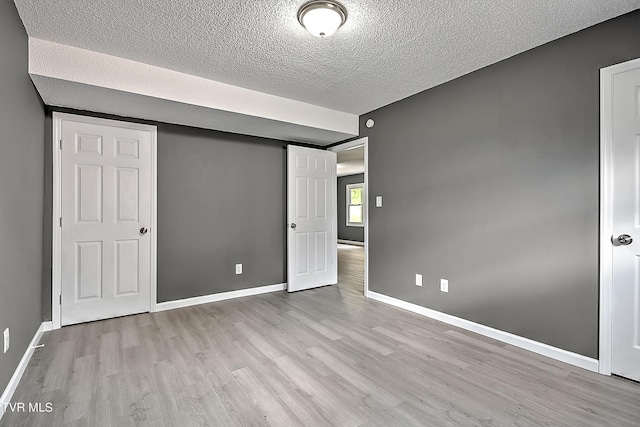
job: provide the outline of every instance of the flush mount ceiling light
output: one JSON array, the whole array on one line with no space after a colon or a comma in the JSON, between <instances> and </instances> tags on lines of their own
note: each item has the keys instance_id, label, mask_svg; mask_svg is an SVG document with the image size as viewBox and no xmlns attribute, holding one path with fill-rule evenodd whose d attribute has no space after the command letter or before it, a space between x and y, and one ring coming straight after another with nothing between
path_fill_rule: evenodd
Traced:
<instances>
[{"instance_id":1,"label":"flush mount ceiling light","mask_svg":"<svg viewBox=\"0 0 640 427\"><path fill-rule=\"evenodd\" d=\"M338 28L344 24L347 18L347 12L344 6L334 1L314 0L303 5L298 12L298 20L311 34L317 37L328 37L335 33Z\"/></svg>"}]
</instances>

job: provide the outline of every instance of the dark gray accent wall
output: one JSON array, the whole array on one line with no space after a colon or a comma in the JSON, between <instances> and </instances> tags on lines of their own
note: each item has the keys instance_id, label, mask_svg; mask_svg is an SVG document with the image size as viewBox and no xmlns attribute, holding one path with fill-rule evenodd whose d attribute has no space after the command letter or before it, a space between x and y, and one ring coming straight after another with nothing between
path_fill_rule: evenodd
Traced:
<instances>
[{"instance_id":1,"label":"dark gray accent wall","mask_svg":"<svg viewBox=\"0 0 640 427\"><path fill-rule=\"evenodd\" d=\"M51 126L51 114L53 110L75 114L156 125L158 129L158 301L163 302L286 282L286 142L268 139L120 117L84 111L55 108L47 113L47 125ZM51 320L51 297L50 258L45 263L45 273L43 283L43 317ZM51 201L51 151L47 148L46 171L45 228L50 229ZM243 263L243 275L235 275L235 263ZM51 240L45 241L45 252L50 255Z\"/></svg>"},{"instance_id":2,"label":"dark gray accent wall","mask_svg":"<svg viewBox=\"0 0 640 427\"><path fill-rule=\"evenodd\" d=\"M44 163L44 204L43 227L43 256L42 263L43 267L42 282L42 319L46 321L51 321L52 317L52 255L53 249L52 245L53 221L53 183L52 179L53 175L52 141L53 137L53 123L51 111L47 108L45 119Z\"/></svg>"},{"instance_id":3,"label":"dark gray accent wall","mask_svg":"<svg viewBox=\"0 0 640 427\"><path fill-rule=\"evenodd\" d=\"M635 11L521 54L360 117L360 136L369 136L370 244L370 285L371 290L590 357L598 358L599 108L599 69L640 56L640 11ZM449 294L439 292L439 278L449 279ZM415 287L415 273L423 273L424 287ZM384 195L384 207L375 208L375 195ZM363 123L369 118L375 119L375 128L367 129Z\"/></svg>"},{"instance_id":4,"label":"dark gray accent wall","mask_svg":"<svg viewBox=\"0 0 640 427\"><path fill-rule=\"evenodd\" d=\"M28 75L28 38L12 1L2 1L0 5L0 132L0 344L3 330L9 327L11 335L11 347L5 355L0 352L0 394L4 391L36 331L41 323L41 283L43 233L42 229L43 207L43 176L44 107Z\"/></svg>"},{"instance_id":5,"label":"dark gray accent wall","mask_svg":"<svg viewBox=\"0 0 640 427\"><path fill-rule=\"evenodd\" d=\"M160 302L286 282L286 152L283 148L285 143L261 138L161 124L158 129L158 224L159 228L158 253L158 301ZM235 263L243 263L243 275L235 275Z\"/></svg>"},{"instance_id":6,"label":"dark gray accent wall","mask_svg":"<svg viewBox=\"0 0 640 427\"><path fill-rule=\"evenodd\" d=\"M355 227L346 225L346 203L346 185L364 182L364 174L357 174L340 177L338 177L337 184L337 192L338 202L337 207L338 215L338 239L359 242L364 242L364 227Z\"/></svg>"}]
</instances>

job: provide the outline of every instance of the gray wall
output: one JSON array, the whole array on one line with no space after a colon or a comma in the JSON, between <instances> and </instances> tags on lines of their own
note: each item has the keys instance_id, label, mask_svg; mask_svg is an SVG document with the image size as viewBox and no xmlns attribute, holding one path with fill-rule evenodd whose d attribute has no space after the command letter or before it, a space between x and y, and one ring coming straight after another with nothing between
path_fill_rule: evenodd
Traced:
<instances>
[{"instance_id":1,"label":"gray wall","mask_svg":"<svg viewBox=\"0 0 640 427\"><path fill-rule=\"evenodd\" d=\"M2 331L8 327L11 333L11 347L5 355L0 352L0 395L5 388L41 322L41 295L43 191L43 173L44 107L28 76L28 38L12 1L1 1L0 6L0 89L0 191L0 344Z\"/></svg>"},{"instance_id":2,"label":"gray wall","mask_svg":"<svg viewBox=\"0 0 640 427\"><path fill-rule=\"evenodd\" d=\"M158 302L162 302L266 285L286 283L286 152L283 148L287 143L274 140L87 112L56 108L57 111L157 125L158 132ZM51 297L50 260L46 259L43 286L43 317L51 320ZM47 150L46 166L47 174L45 227L50 229L49 220L51 205L51 153ZM235 263L243 263L243 275L235 275ZM46 254L51 244L49 239L45 244ZM51 111L47 115L47 124L51 124Z\"/></svg>"},{"instance_id":3,"label":"gray wall","mask_svg":"<svg viewBox=\"0 0 640 427\"><path fill-rule=\"evenodd\" d=\"M283 148L284 143L260 138L161 124L158 130L158 211L159 241L158 254L158 302L286 282L285 254L286 198L286 152ZM243 263L243 275L235 275L235 263Z\"/></svg>"},{"instance_id":4,"label":"gray wall","mask_svg":"<svg viewBox=\"0 0 640 427\"><path fill-rule=\"evenodd\" d=\"M640 10L526 52L360 117L360 136L369 136L370 244L370 286L371 290L594 358L598 355L599 106L599 68L640 57ZM449 278L449 294L439 293L439 278ZM415 273L424 274L424 287L415 287ZM384 195L384 207L374 208L375 195ZM363 125L369 117L376 121L372 130Z\"/></svg>"},{"instance_id":5,"label":"gray wall","mask_svg":"<svg viewBox=\"0 0 640 427\"><path fill-rule=\"evenodd\" d=\"M360 242L364 242L364 227L346 226L346 185L364 182L364 174L357 174L355 175L351 175L339 177L337 181L337 191L338 203L337 207L338 215L338 239Z\"/></svg>"}]
</instances>

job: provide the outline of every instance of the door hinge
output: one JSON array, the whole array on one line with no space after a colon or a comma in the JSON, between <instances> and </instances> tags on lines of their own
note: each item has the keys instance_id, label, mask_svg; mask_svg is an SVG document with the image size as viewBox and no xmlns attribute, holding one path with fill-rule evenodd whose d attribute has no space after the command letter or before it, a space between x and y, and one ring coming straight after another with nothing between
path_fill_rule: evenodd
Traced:
<instances>
[{"instance_id":1,"label":"door hinge","mask_svg":"<svg viewBox=\"0 0 640 427\"><path fill-rule=\"evenodd\" d=\"M61 216L59 222L60 227L62 227L63 221Z\"/></svg>"},{"instance_id":2,"label":"door hinge","mask_svg":"<svg viewBox=\"0 0 640 427\"><path fill-rule=\"evenodd\" d=\"M62 138L61 140L60 138L59 144L60 150L62 150L63 142Z\"/></svg>"},{"instance_id":3,"label":"door hinge","mask_svg":"<svg viewBox=\"0 0 640 427\"><path fill-rule=\"evenodd\" d=\"M62 296L60 293L59 299L59 303L61 306L62 302Z\"/></svg>"}]
</instances>

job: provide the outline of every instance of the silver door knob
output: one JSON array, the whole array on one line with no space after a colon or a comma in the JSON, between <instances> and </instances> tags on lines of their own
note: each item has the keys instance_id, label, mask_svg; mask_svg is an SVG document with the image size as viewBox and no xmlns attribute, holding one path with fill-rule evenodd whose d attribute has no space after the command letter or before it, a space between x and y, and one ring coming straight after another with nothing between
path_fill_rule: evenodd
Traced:
<instances>
[{"instance_id":1,"label":"silver door knob","mask_svg":"<svg viewBox=\"0 0 640 427\"><path fill-rule=\"evenodd\" d=\"M290 226L292 229L296 229L297 225L295 223L291 223Z\"/></svg>"},{"instance_id":2,"label":"silver door knob","mask_svg":"<svg viewBox=\"0 0 640 427\"><path fill-rule=\"evenodd\" d=\"M148 229L144 227L143 226L140 230L140 234L145 235L148 231Z\"/></svg>"},{"instance_id":3,"label":"silver door knob","mask_svg":"<svg viewBox=\"0 0 640 427\"><path fill-rule=\"evenodd\" d=\"M630 245L633 241L632 237L630 235L626 234L622 234L615 238L615 239L614 245L616 243L620 245Z\"/></svg>"}]
</instances>

